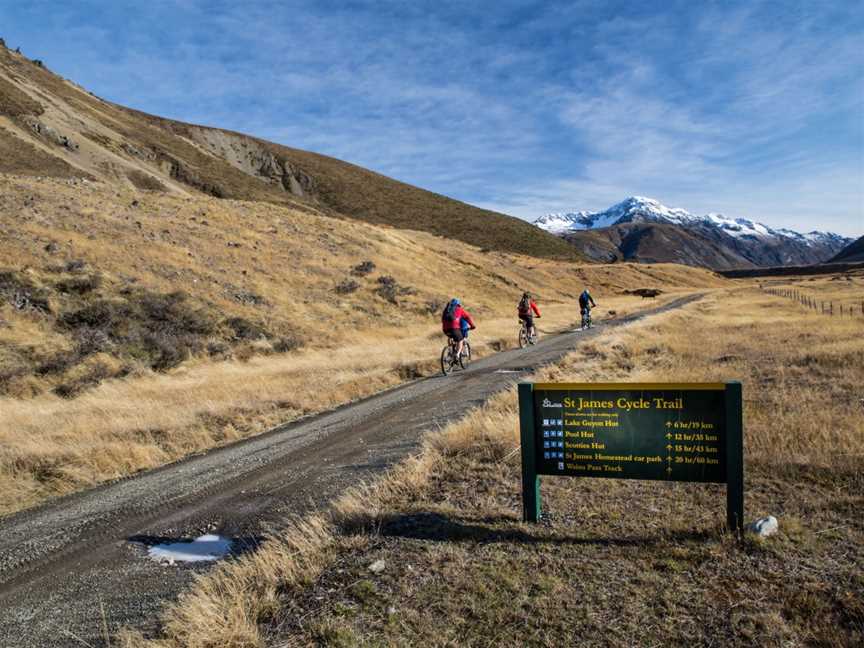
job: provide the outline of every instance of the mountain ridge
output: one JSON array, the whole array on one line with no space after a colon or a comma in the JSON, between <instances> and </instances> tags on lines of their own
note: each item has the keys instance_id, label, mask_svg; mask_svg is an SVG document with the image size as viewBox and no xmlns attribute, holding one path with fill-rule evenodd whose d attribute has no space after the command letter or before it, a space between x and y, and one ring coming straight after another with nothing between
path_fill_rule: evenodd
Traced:
<instances>
[{"instance_id":1,"label":"mountain ridge","mask_svg":"<svg viewBox=\"0 0 864 648\"><path fill-rule=\"evenodd\" d=\"M0 45L0 172L18 175L87 178L137 190L184 194L204 194L219 198L268 202L320 214L433 233L487 249L540 257L584 261L573 246L517 218L478 207L386 177L354 164L312 152L295 149L244 134L158 117L102 99L51 72L42 64Z\"/></svg>"},{"instance_id":2,"label":"mountain ridge","mask_svg":"<svg viewBox=\"0 0 864 648\"><path fill-rule=\"evenodd\" d=\"M599 212L580 211L548 214L532 222L540 228L563 237L595 260L621 260L654 262L658 259L721 269L822 263L837 253L852 240L831 232L812 231L804 234L783 228L773 228L745 218L732 218L716 213L697 216L681 208L670 208L654 199L641 196L632 196ZM660 239L677 247L667 250L658 248ZM654 241L647 251L641 241ZM605 249L601 255L597 255L598 246ZM608 245L599 244L604 239Z\"/></svg>"},{"instance_id":3,"label":"mountain ridge","mask_svg":"<svg viewBox=\"0 0 864 648\"><path fill-rule=\"evenodd\" d=\"M864 236L861 236L842 249L839 253L830 259L828 263L864 262Z\"/></svg>"}]
</instances>

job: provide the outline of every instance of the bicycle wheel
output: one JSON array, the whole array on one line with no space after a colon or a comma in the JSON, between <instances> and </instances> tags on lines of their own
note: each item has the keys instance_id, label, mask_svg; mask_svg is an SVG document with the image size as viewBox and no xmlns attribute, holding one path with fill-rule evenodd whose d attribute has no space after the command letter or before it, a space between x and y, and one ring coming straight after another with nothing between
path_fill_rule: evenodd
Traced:
<instances>
[{"instance_id":1,"label":"bicycle wheel","mask_svg":"<svg viewBox=\"0 0 864 648\"><path fill-rule=\"evenodd\" d=\"M526 330L524 326L521 326L519 332L518 337L518 341L520 349L528 345L529 341L528 335Z\"/></svg>"},{"instance_id":2,"label":"bicycle wheel","mask_svg":"<svg viewBox=\"0 0 864 648\"><path fill-rule=\"evenodd\" d=\"M464 370L467 365L469 364L471 356L471 352L470 345L466 339L463 345L463 351L459 358L459 363L460 367Z\"/></svg>"},{"instance_id":3,"label":"bicycle wheel","mask_svg":"<svg viewBox=\"0 0 864 648\"><path fill-rule=\"evenodd\" d=\"M452 370L453 366L452 360L451 349L450 345L446 345L442 351L441 356L441 368L443 375L447 376Z\"/></svg>"}]
</instances>

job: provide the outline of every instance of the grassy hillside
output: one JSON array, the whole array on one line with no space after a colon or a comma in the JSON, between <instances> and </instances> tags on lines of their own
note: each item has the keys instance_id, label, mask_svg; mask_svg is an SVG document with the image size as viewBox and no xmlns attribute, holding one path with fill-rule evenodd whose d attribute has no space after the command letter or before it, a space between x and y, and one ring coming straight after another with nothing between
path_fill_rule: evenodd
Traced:
<instances>
[{"instance_id":1,"label":"grassy hillside","mask_svg":"<svg viewBox=\"0 0 864 648\"><path fill-rule=\"evenodd\" d=\"M414 187L351 164L325 156L281 146L244 135L167 120L105 102L51 73L43 66L0 46L0 172L61 177L88 177L131 188L184 194L201 193L221 198L272 202L308 211L432 233L490 249L545 257L575 260L581 258L572 246L518 219L479 208Z\"/></svg>"},{"instance_id":2,"label":"grassy hillside","mask_svg":"<svg viewBox=\"0 0 864 648\"><path fill-rule=\"evenodd\" d=\"M486 646L633 645L741 646L762 645L854 646L864 642L864 523L858 513L864 503L862 415L856 392L864 359L860 322L823 316L752 287L717 292L689 306L615 331L534 377L541 381L714 381L740 378L744 385L746 519L776 514L781 532L765 540L748 536L740 543L723 530L725 494L722 486L599 479L543 478L543 498L547 517L542 525L521 524L518 422L515 389L428 440L424 451L378 483L343 498L328 515L287 524L262 549L213 571L167 612L159 642L125 634L126 646L173 647L288 645L349 646L468 645ZM861 291L861 277L842 284L847 292ZM381 559L385 568L374 574L368 567Z\"/></svg>"},{"instance_id":3,"label":"grassy hillside","mask_svg":"<svg viewBox=\"0 0 864 648\"><path fill-rule=\"evenodd\" d=\"M588 284L604 308L620 314L635 307L640 299L619 294L628 288L659 287L668 293L726 283L711 272L674 266L585 266L489 251L422 232L386 228L314 214L272 204L139 191L81 179L42 179L0 176L0 403L0 485L0 513L266 429L270 425L336 405L431 371L440 346L437 317L445 301L457 293L480 323L476 347L481 354L511 343L515 336L514 307L523 288L538 293L546 331L576 318L575 296ZM369 353L387 339L388 354Z\"/></svg>"}]
</instances>

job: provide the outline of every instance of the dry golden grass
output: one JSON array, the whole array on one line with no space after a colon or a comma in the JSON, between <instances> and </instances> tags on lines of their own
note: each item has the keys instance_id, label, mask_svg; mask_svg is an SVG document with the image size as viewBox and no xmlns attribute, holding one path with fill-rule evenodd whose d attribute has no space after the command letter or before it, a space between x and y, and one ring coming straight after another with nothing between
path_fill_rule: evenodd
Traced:
<instances>
[{"instance_id":1,"label":"dry golden grass","mask_svg":"<svg viewBox=\"0 0 864 648\"><path fill-rule=\"evenodd\" d=\"M514 391L503 393L446 430L428 438L422 452L374 484L346 495L327 517L315 518L316 536L292 555L293 538L311 538L295 521L266 543L261 553L218 567L166 612L164 637L149 642L131 632L123 635L127 646L249 646L558 645L577 640L586 645L749 645L753 644L850 646L864 639L864 525L859 514L864 503L861 386L864 345L857 322L825 319L750 287L714 294L690 306L614 331L535 376L542 381L743 380L745 392L747 518L772 512L780 518L781 534L768 540L739 543L722 531L722 487L615 480L545 479L544 504L551 516L545 525L531 526L520 523L517 411ZM373 575L366 567L378 558L386 560L386 571Z\"/></svg>"},{"instance_id":2,"label":"dry golden grass","mask_svg":"<svg viewBox=\"0 0 864 648\"><path fill-rule=\"evenodd\" d=\"M421 336L396 329L350 333L346 345L336 351L328 349L307 349L295 353L255 357L247 361L213 362L191 362L170 373L145 372L132 378L109 381L70 401L50 394L28 399L0 398L0 512L10 512L96 483L167 463L183 456L261 432L277 424L368 396L412 377L435 373L442 340L435 325L424 324ZM505 317L482 321L482 335L472 336L473 348L478 357L515 343L516 320ZM541 333L573 324L570 305L552 305L538 322ZM622 315L639 306L632 297L611 297L608 301ZM386 353L369 353L380 345L386 339Z\"/></svg>"},{"instance_id":3,"label":"dry golden grass","mask_svg":"<svg viewBox=\"0 0 864 648\"><path fill-rule=\"evenodd\" d=\"M761 282L766 290L779 290L794 291L811 301L812 306L801 306L807 308L813 308L819 312L829 314L833 304L833 317L857 317L864 323L864 270L854 270L840 274L805 277L778 278Z\"/></svg>"},{"instance_id":4,"label":"dry golden grass","mask_svg":"<svg viewBox=\"0 0 864 648\"><path fill-rule=\"evenodd\" d=\"M544 317L537 322L542 333L555 330L576 320L575 295L589 284L602 305L598 317L618 317L643 305L640 299L618 294L625 288L660 287L667 291L659 302L697 287L717 287L728 283L708 271L674 266L582 266L490 252L423 233L395 230L303 213L272 205L127 192L95 183L83 184L0 176L0 207L5 219L0 235L0 270L11 267L51 295L52 314L17 310L0 296L0 373L22 371L8 381L6 397L0 397L0 515L56 496L265 430L273 425L368 395L406 379L431 372L442 343L438 331L439 306L456 291L479 322L472 342L480 355L513 343L516 333L515 304L523 288L537 292ZM97 299L116 299L130 286L162 295L182 287L192 301L226 317L242 317L277 335L294 335L305 343L299 351L273 354L273 343L265 340L236 347L234 361L222 362L199 356L169 372L156 373L127 356L92 355L53 376L33 373L41 361L74 345L69 333L58 327L57 315ZM78 276L51 270L76 259L103 278L93 296L74 297L49 290L59 280ZM130 372L125 378L109 380L71 400L44 392L55 384L83 380L93 372L110 376ZM398 306L376 293L381 276L390 276L412 292L396 296ZM333 288L350 277L360 285L355 292L340 296ZM367 259L376 266L367 276L352 276L351 269ZM250 293L262 298L258 305L237 297ZM383 341L387 343L387 354L372 353Z\"/></svg>"}]
</instances>

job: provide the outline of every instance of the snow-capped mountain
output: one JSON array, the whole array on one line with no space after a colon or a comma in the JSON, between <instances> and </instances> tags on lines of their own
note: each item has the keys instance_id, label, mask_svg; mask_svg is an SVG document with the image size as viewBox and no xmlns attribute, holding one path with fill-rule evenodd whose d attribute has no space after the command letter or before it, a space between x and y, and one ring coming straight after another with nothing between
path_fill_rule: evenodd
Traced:
<instances>
[{"instance_id":1,"label":"snow-capped mountain","mask_svg":"<svg viewBox=\"0 0 864 648\"><path fill-rule=\"evenodd\" d=\"M681 234L663 237L667 244L677 246L668 253L674 252L688 263L713 267L743 265L784 265L818 263L830 258L851 241L843 236L827 232L814 231L803 234L784 228L775 229L745 218L733 218L716 213L698 216L680 208L670 208L651 198L633 196L602 211L596 212L581 211L564 213L550 213L534 221L535 225L549 232L563 236L575 243L580 239L578 232L623 226L629 227L610 236L618 247L623 244L622 236L630 241L626 246L638 261L631 235L635 229L640 229L639 240L644 239L644 229L635 225L657 225L681 228L696 238L682 238ZM691 250L681 250L691 239L696 247L711 247L710 261L698 262L703 256ZM630 258L622 250L623 258ZM592 243L597 244L594 236Z\"/></svg>"},{"instance_id":2,"label":"snow-capped mountain","mask_svg":"<svg viewBox=\"0 0 864 648\"><path fill-rule=\"evenodd\" d=\"M668 208L652 198L633 196L600 212L583 211L563 213L552 213L537 219L534 224L548 231L559 234L568 231L600 228L628 222L644 222L649 221L684 224L697 218L685 210L676 208Z\"/></svg>"}]
</instances>

